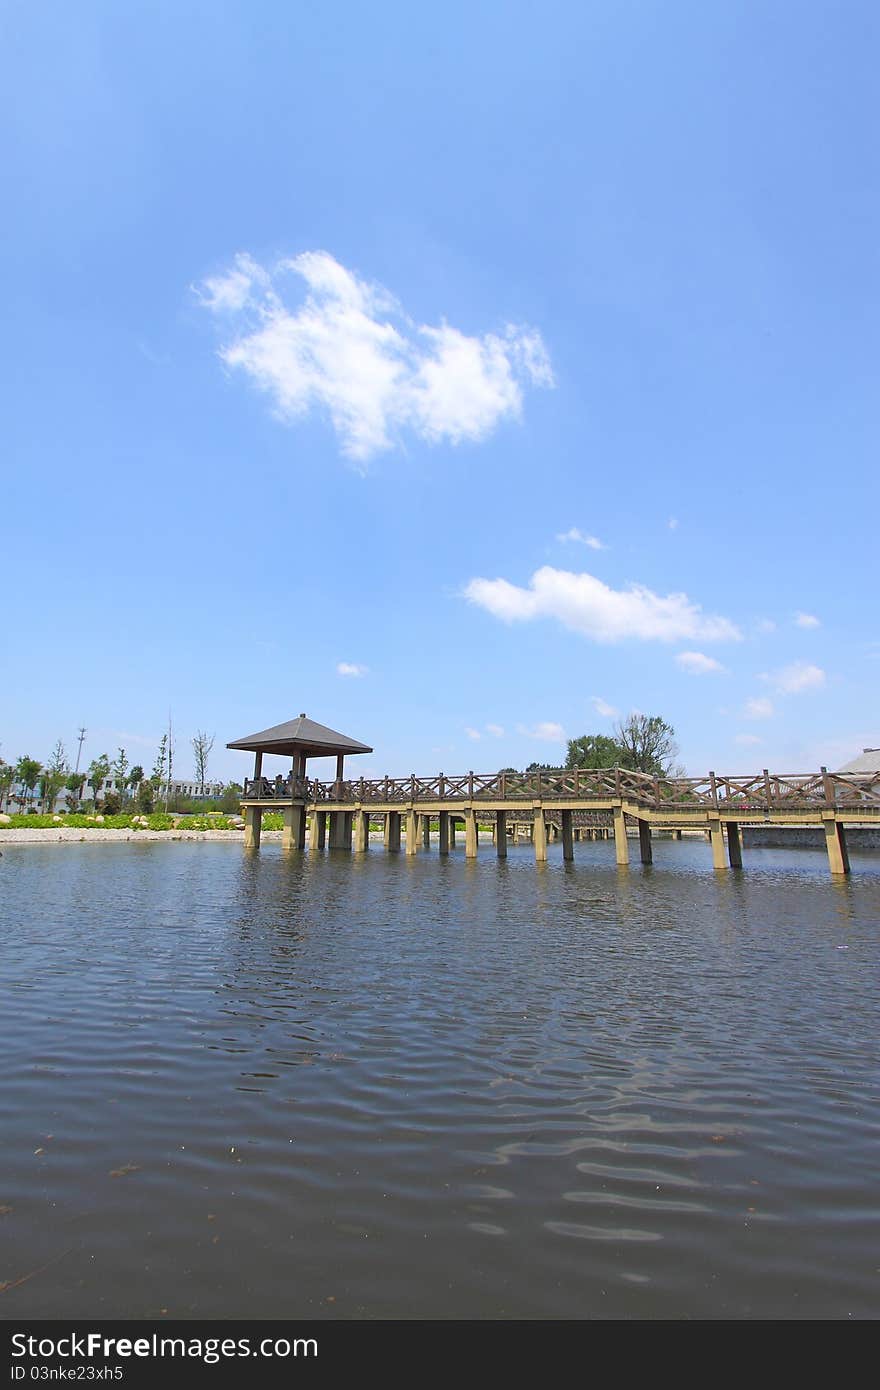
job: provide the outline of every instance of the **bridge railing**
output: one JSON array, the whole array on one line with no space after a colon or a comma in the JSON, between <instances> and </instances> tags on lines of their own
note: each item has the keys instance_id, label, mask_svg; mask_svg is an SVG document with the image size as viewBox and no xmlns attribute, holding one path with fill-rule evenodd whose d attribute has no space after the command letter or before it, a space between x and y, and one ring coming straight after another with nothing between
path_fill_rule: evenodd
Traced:
<instances>
[{"instance_id":1,"label":"bridge railing","mask_svg":"<svg viewBox=\"0 0 880 1390\"><path fill-rule=\"evenodd\" d=\"M290 777L247 779L244 784L244 799L303 800L319 806L323 803L404 804L415 801L471 802L488 801L621 801L654 810L768 811L820 808L856 808L880 811L880 773L864 774L829 773L824 768L815 773L724 775L712 772L702 777L656 777L628 769L545 769L532 771L417 777L337 780L330 782Z\"/></svg>"}]
</instances>

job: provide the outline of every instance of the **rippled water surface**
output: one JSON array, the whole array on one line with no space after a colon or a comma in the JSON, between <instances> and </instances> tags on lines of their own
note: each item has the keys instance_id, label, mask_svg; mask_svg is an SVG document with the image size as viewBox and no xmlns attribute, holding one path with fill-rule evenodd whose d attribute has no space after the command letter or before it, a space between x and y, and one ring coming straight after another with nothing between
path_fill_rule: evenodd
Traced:
<instances>
[{"instance_id":1,"label":"rippled water surface","mask_svg":"<svg viewBox=\"0 0 880 1390\"><path fill-rule=\"evenodd\" d=\"M475 865L456 854L285 856L275 844L252 856L227 843L4 846L0 869L0 1286L0 1316L339 1317L876 1316L878 1312L878 963L880 859L854 856L851 880L831 882L822 853L748 850L743 873L713 874L707 845L658 841L653 868L616 869L611 844L578 844L576 863L536 866L527 846L499 863L486 846Z\"/></svg>"}]
</instances>

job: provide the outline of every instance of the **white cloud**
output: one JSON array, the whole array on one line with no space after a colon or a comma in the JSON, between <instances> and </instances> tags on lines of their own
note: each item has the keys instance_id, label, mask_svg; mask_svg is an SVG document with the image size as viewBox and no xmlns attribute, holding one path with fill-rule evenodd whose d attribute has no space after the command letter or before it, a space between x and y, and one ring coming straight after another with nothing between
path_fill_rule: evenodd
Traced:
<instances>
[{"instance_id":1,"label":"white cloud","mask_svg":"<svg viewBox=\"0 0 880 1390\"><path fill-rule=\"evenodd\" d=\"M746 733L736 734L734 741L739 745L748 746L758 745L762 743L762 739L755 735Z\"/></svg>"},{"instance_id":2,"label":"white cloud","mask_svg":"<svg viewBox=\"0 0 880 1390\"><path fill-rule=\"evenodd\" d=\"M566 532L557 534L556 539L562 543L575 542L580 543L596 551L608 548L601 540L592 535L582 533L578 528L572 527Z\"/></svg>"},{"instance_id":3,"label":"white cloud","mask_svg":"<svg viewBox=\"0 0 880 1390\"><path fill-rule=\"evenodd\" d=\"M326 412L338 436L342 453L359 464L392 447L400 430L409 429L428 443L478 441L486 437L504 420L520 417L524 385L550 387L555 383L548 355L537 330L508 324L502 332L472 337L445 323L437 327L412 324L386 290L360 279L325 252L316 250L280 262L269 271L245 255L238 256L228 273L206 279L197 292L202 303L238 331L219 351L225 365L242 371L272 400L276 413L285 421L299 420L315 408ZM292 306L285 297L291 283L306 293Z\"/></svg>"},{"instance_id":4,"label":"white cloud","mask_svg":"<svg viewBox=\"0 0 880 1390\"><path fill-rule=\"evenodd\" d=\"M537 740L551 742L562 742L566 736L563 727L555 722L546 721L538 723L530 728L521 724L517 724L517 732L521 735Z\"/></svg>"},{"instance_id":5,"label":"white cloud","mask_svg":"<svg viewBox=\"0 0 880 1390\"><path fill-rule=\"evenodd\" d=\"M505 732L504 727L493 723L491 723L486 725L487 732L494 737L499 738L504 736Z\"/></svg>"},{"instance_id":6,"label":"white cloud","mask_svg":"<svg viewBox=\"0 0 880 1390\"><path fill-rule=\"evenodd\" d=\"M821 624L819 618L814 615L800 611L795 614L794 621L795 625L801 628L808 629L818 628Z\"/></svg>"},{"instance_id":7,"label":"white cloud","mask_svg":"<svg viewBox=\"0 0 880 1390\"><path fill-rule=\"evenodd\" d=\"M763 635L773 633L776 629L776 623L770 619L764 618L757 621L755 625L756 631Z\"/></svg>"},{"instance_id":8,"label":"white cloud","mask_svg":"<svg viewBox=\"0 0 880 1390\"><path fill-rule=\"evenodd\" d=\"M619 710L615 707L607 702L602 697L594 696L589 699L597 714L604 718L614 718L618 716Z\"/></svg>"},{"instance_id":9,"label":"white cloud","mask_svg":"<svg viewBox=\"0 0 880 1390\"><path fill-rule=\"evenodd\" d=\"M685 651L677 654L675 658L677 664L690 674L701 675L716 673L724 673L727 669L717 660L697 651Z\"/></svg>"},{"instance_id":10,"label":"white cloud","mask_svg":"<svg viewBox=\"0 0 880 1390\"><path fill-rule=\"evenodd\" d=\"M751 697L746 703L744 710L745 717L750 719L759 720L767 719L773 717L775 711L772 703L769 699L762 697Z\"/></svg>"},{"instance_id":11,"label":"white cloud","mask_svg":"<svg viewBox=\"0 0 880 1390\"><path fill-rule=\"evenodd\" d=\"M479 731L471 727L465 727L464 731L469 738L476 741L480 740L482 736Z\"/></svg>"},{"instance_id":12,"label":"white cloud","mask_svg":"<svg viewBox=\"0 0 880 1390\"><path fill-rule=\"evenodd\" d=\"M670 517L667 523L668 529L673 530L678 529L679 525L678 519L674 517Z\"/></svg>"},{"instance_id":13,"label":"white cloud","mask_svg":"<svg viewBox=\"0 0 880 1390\"><path fill-rule=\"evenodd\" d=\"M354 663L344 662L339 662L336 668L337 674L343 677L361 677L368 673L368 669L366 666Z\"/></svg>"},{"instance_id":14,"label":"white cloud","mask_svg":"<svg viewBox=\"0 0 880 1390\"><path fill-rule=\"evenodd\" d=\"M762 679L770 681L778 692L786 694L797 694L806 690L819 688L825 684L826 672L817 666L802 662L796 662L775 672L763 675Z\"/></svg>"},{"instance_id":15,"label":"white cloud","mask_svg":"<svg viewBox=\"0 0 880 1390\"><path fill-rule=\"evenodd\" d=\"M598 642L611 643L627 638L668 641L696 638L708 641L737 640L741 634L727 618L706 614L683 593L660 596L643 586L634 584L623 590L615 590L588 573L575 573L544 566L532 576L529 588L518 587L503 579L474 578L463 591L466 598L505 622L526 621L547 617L554 618L564 626Z\"/></svg>"}]
</instances>

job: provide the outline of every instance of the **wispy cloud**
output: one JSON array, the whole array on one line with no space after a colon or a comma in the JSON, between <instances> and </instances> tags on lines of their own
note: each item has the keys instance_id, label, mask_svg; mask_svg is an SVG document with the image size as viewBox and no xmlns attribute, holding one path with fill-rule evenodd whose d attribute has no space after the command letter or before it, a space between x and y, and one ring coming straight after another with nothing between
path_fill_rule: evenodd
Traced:
<instances>
[{"instance_id":1,"label":"wispy cloud","mask_svg":"<svg viewBox=\"0 0 880 1390\"><path fill-rule=\"evenodd\" d=\"M679 520L673 516L668 519L667 525L668 529L673 530L678 529L679 525Z\"/></svg>"},{"instance_id":2,"label":"wispy cloud","mask_svg":"<svg viewBox=\"0 0 880 1390\"><path fill-rule=\"evenodd\" d=\"M472 727L466 726L464 731L469 738L475 741L480 741L482 736L479 730Z\"/></svg>"},{"instance_id":3,"label":"wispy cloud","mask_svg":"<svg viewBox=\"0 0 880 1390\"><path fill-rule=\"evenodd\" d=\"M487 732L492 736L498 738L504 737L505 731L503 727L494 723L490 723L486 725Z\"/></svg>"},{"instance_id":4,"label":"wispy cloud","mask_svg":"<svg viewBox=\"0 0 880 1390\"><path fill-rule=\"evenodd\" d=\"M583 533L577 527L572 527L566 532L557 534L556 539L563 544L571 542L580 543L591 549L598 551L608 548L600 539L593 535Z\"/></svg>"},{"instance_id":5,"label":"wispy cloud","mask_svg":"<svg viewBox=\"0 0 880 1390\"><path fill-rule=\"evenodd\" d=\"M798 661L776 671L762 675L762 679L769 681L780 694L797 694L807 690L816 689L824 685L826 680L826 672L816 665Z\"/></svg>"},{"instance_id":6,"label":"wispy cloud","mask_svg":"<svg viewBox=\"0 0 880 1390\"><path fill-rule=\"evenodd\" d=\"M747 719L760 720L772 718L775 711L771 700L764 697L752 697L745 702L744 714Z\"/></svg>"},{"instance_id":7,"label":"wispy cloud","mask_svg":"<svg viewBox=\"0 0 880 1390\"><path fill-rule=\"evenodd\" d=\"M360 664L347 662L338 662L336 669L338 675L344 677L362 677L368 673L368 667Z\"/></svg>"},{"instance_id":8,"label":"wispy cloud","mask_svg":"<svg viewBox=\"0 0 880 1390\"><path fill-rule=\"evenodd\" d=\"M590 702L597 714L604 718L614 718L618 716L619 710L599 696L591 696Z\"/></svg>"},{"instance_id":9,"label":"wispy cloud","mask_svg":"<svg viewBox=\"0 0 880 1390\"><path fill-rule=\"evenodd\" d=\"M738 745L747 746L751 746L760 745L763 740L757 735L746 733L741 733L736 735L734 740Z\"/></svg>"},{"instance_id":10,"label":"wispy cloud","mask_svg":"<svg viewBox=\"0 0 880 1390\"><path fill-rule=\"evenodd\" d=\"M776 623L771 619L763 618L756 621L755 626L755 630L762 635L766 635L776 631Z\"/></svg>"},{"instance_id":11,"label":"wispy cloud","mask_svg":"<svg viewBox=\"0 0 880 1390\"><path fill-rule=\"evenodd\" d=\"M672 641L697 638L706 641L739 640L740 634L734 624L724 617L704 614L699 606L682 593L660 596L643 586L634 584L617 591L589 573L574 573L545 566L534 573L527 589L503 579L474 578L465 586L464 597L506 623L553 617L565 627L598 642L612 643L625 639Z\"/></svg>"},{"instance_id":12,"label":"wispy cloud","mask_svg":"<svg viewBox=\"0 0 880 1390\"><path fill-rule=\"evenodd\" d=\"M535 740L558 743L564 741L566 736L563 726L558 723L550 721L544 721L530 727L521 724L517 724L517 732L521 735Z\"/></svg>"},{"instance_id":13,"label":"wispy cloud","mask_svg":"<svg viewBox=\"0 0 880 1390\"><path fill-rule=\"evenodd\" d=\"M497 333L470 336L445 322L435 326L413 324L387 290L360 278L322 250L283 260L268 269L243 253L224 274L207 278L197 290L201 303L218 318L228 335L219 353L226 366L243 371L271 400L276 414L285 421L296 421L315 409L326 413L338 437L342 453L359 465L393 446L405 429L428 443L478 441L488 437L501 422L521 416L524 386L550 387L555 383L548 355L538 330L510 323Z\"/></svg>"},{"instance_id":14,"label":"wispy cloud","mask_svg":"<svg viewBox=\"0 0 880 1390\"><path fill-rule=\"evenodd\" d=\"M811 629L818 628L821 624L820 619L814 615L809 613L799 611L795 614L794 621L795 625L804 629Z\"/></svg>"},{"instance_id":15,"label":"wispy cloud","mask_svg":"<svg viewBox=\"0 0 880 1390\"><path fill-rule=\"evenodd\" d=\"M677 664L689 674L700 675L725 673L726 669L722 664L715 659L697 651L685 651L677 654L675 658Z\"/></svg>"}]
</instances>

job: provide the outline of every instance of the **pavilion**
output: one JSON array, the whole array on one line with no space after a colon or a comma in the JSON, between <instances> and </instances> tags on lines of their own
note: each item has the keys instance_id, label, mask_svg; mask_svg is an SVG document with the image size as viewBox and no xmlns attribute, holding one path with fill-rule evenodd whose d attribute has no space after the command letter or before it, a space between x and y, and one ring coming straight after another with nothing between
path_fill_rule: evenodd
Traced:
<instances>
[{"instance_id":1,"label":"pavilion","mask_svg":"<svg viewBox=\"0 0 880 1390\"><path fill-rule=\"evenodd\" d=\"M336 756L336 782L341 785L344 775L344 760L347 755L370 753L372 748L350 737L320 724L301 713L297 718L228 743L228 749L254 751L254 779L246 779L242 801L245 813L245 845L255 848L259 845L263 809L284 809L284 846L304 848L306 827L305 807L308 796L306 765L308 758ZM262 777L263 754L291 757L291 771L287 778L277 777L273 780ZM344 836L345 827L340 827L340 837Z\"/></svg>"}]
</instances>

